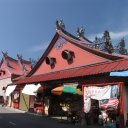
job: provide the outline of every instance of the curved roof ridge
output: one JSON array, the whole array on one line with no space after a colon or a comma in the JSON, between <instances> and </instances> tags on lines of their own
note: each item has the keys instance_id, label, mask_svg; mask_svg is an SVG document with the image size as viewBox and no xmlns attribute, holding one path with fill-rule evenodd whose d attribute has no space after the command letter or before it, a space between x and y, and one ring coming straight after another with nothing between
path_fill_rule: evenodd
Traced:
<instances>
[{"instance_id":1,"label":"curved roof ridge","mask_svg":"<svg viewBox=\"0 0 128 128\"><path fill-rule=\"evenodd\" d=\"M6 59L13 60L13 61L17 61L18 63L18 60L11 57L7 55L8 56L4 58Z\"/></svg>"},{"instance_id":2,"label":"curved roof ridge","mask_svg":"<svg viewBox=\"0 0 128 128\"><path fill-rule=\"evenodd\" d=\"M115 53L112 54L118 56L128 59L128 55L124 55Z\"/></svg>"},{"instance_id":3,"label":"curved roof ridge","mask_svg":"<svg viewBox=\"0 0 128 128\"><path fill-rule=\"evenodd\" d=\"M93 43L93 42L88 39L84 36L85 37L81 37L79 38L70 33L65 30L61 29L57 30L56 30L59 35L63 36L68 39L70 38L70 40L76 41L78 43L84 43L88 45L89 45ZM85 42L86 40L87 42ZM86 43L88 42L88 44Z\"/></svg>"},{"instance_id":4,"label":"curved roof ridge","mask_svg":"<svg viewBox=\"0 0 128 128\"><path fill-rule=\"evenodd\" d=\"M23 59L22 60L21 59L22 63L29 64L31 64L31 61Z\"/></svg>"},{"instance_id":5,"label":"curved roof ridge","mask_svg":"<svg viewBox=\"0 0 128 128\"><path fill-rule=\"evenodd\" d=\"M72 36L66 35L67 34L60 30L57 30L57 33L61 36L67 40L71 40L70 41L79 43L81 41L79 40L78 40L74 38L70 37Z\"/></svg>"},{"instance_id":6,"label":"curved roof ridge","mask_svg":"<svg viewBox=\"0 0 128 128\"><path fill-rule=\"evenodd\" d=\"M60 30L65 34L65 35L70 36L70 37L79 41L80 41L80 39L67 31L63 29ZM57 29L57 31L58 31L58 30Z\"/></svg>"},{"instance_id":7,"label":"curved roof ridge","mask_svg":"<svg viewBox=\"0 0 128 128\"><path fill-rule=\"evenodd\" d=\"M84 42L83 43L86 41L88 41L91 45L93 42L84 36L85 37L80 37L80 40Z\"/></svg>"},{"instance_id":8,"label":"curved roof ridge","mask_svg":"<svg viewBox=\"0 0 128 128\"><path fill-rule=\"evenodd\" d=\"M120 59L125 57L127 57L119 54L113 54L115 53L110 54L106 52L99 50L95 48L89 48L91 47L86 46L82 43L81 45L84 47L88 47L88 49L89 49L93 50L102 54L106 54L106 55L115 57L119 57Z\"/></svg>"},{"instance_id":9,"label":"curved roof ridge","mask_svg":"<svg viewBox=\"0 0 128 128\"><path fill-rule=\"evenodd\" d=\"M62 30L57 30L57 32L61 36L67 40L70 41L78 43L79 45L80 43L83 44L83 43L87 45L90 45L90 43L85 42L82 40L76 37L76 38L73 38L71 36L69 36L69 34L72 35L73 37L75 37L75 36L67 32L67 31L64 30L63 32ZM92 42L88 40L85 41ZM65 34L64 31L66 32ZM66 33L68 33L68 35ZM76 38L77 38L77 39ZM79 39L79 40L78 39Z\"/></svg>"},{"instance_id":10,"label":"curved roof ridge","mask_svg":"<svg viewBox=\"0 0 128 128\"><path fill-rule=\"evenodd\" d=\"M114 60L123 58L124 57L112 54L107 53L94 48L91 48L87 45L90 45L90 43L87 43L89 40L88 39L85 41L88 41L86 42L81 40L77 40L70 37L64 33L62 32L64 31L58 30L57 29L57 33L64 38L69 41L77 45L77 46L81 46L83 49L87 49L86 50L96 54L100 56L105 56L109 59L111 60L112 59L113 60L114 58Z\"/></svg>"}]
</instances>

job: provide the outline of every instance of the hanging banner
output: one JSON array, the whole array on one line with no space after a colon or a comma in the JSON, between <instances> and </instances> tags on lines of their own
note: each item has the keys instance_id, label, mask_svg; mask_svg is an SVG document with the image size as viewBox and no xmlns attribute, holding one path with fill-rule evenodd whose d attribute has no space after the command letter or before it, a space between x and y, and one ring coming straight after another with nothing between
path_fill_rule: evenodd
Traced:
<instances>
[{"instance_id":1,"label":"hanging banner","mask_svg":"<svg viewBox=\"0 0 128 128\"><path fill-rule=\"evenodd\" d=\"M91 107L91 98L86 97L84 100L84 112L87 113L90 111Z\"/></svg>"},{"instance_id":2,"label":"hanging banner","mask_svg":"<svg viewBox=\"0 0 128 128\"><path fill-rule=\"evenodd\" d=\"M84 97L90 97L91 99L100 100L105 99L109 99L111 95L111 86L98 87L96 86L92 86L88 87L84 87Z\"/></svg>"},{"instance_id":3,"label":"hanging banner","mask_svg":"<svg viewBox=\"0 0 128 128\"><path fill-rule=\"evenodd\" d=\"M111 86L98 87L96 86L92 86L88 87L84 87L84 112L87 113L91 110L91 99L101 100L104 99L109 99L110 98L111 90Z\"/></svg>"},{"instance_id":4,"label":"hanging banner","mask_svg":"<svg viewBox=\"0 0 128 128\"><path fill-rule=\"evenodd\" d=\"M91 99L99 100L99 107L102 108L107 108L111 106L112 107L117 109L118 105L119 102L117 98L119 97L119 89L118 85L111 85L100 87L94 86L84 87L84 112L87 113L90 111L91 107Z\"/></svg>"}]
</instances>

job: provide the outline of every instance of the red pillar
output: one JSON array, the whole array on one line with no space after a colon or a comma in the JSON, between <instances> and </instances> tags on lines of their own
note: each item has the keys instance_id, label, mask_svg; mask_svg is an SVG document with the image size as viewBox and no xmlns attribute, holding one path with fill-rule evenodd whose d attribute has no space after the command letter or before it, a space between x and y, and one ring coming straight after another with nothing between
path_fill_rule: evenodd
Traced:
<instances>
[{"instance_id":1,"label":"red pillar","mask_svg":"<svg viewBox=\"0 0 128 128\"><path fill-rule=\"evenodd\" d=\"M120 97L119 102L120 102L119 106L120 104L119 109L120 107L119 113L120 127L120 128L124 128L124 104L123 91L123 87L124 83L120 83L119 85L120 91Z\"/></svg>"}]
</instances>

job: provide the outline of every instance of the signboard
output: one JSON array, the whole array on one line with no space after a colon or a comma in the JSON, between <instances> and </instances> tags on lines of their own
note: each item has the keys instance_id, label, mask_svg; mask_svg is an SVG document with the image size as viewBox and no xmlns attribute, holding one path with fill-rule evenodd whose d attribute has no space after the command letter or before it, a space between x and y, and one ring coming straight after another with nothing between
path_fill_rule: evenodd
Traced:
<instances>
[{"instance_id":1,"label":"signboard","mask_svg":"<svg viewBox=\"0 0 128 128\"><path fill-rule=\"evenodd\" d=\"M111 86L98 87L96 86L91 86L89 87L84 87L84 97L90 97L92 99L100 100L105 99L109 99L110 98L111 90Z\"/></svg>"}]
</instances>

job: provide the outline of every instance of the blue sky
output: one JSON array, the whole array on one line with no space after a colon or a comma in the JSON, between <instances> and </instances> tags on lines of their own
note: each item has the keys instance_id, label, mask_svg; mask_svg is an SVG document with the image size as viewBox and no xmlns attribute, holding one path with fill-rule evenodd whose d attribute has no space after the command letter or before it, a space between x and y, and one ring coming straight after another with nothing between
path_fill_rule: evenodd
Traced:
<instances>
[{"instance_id":1,"label":"blue sky","mask_svg":"<svg viewBox=\"0 0 128 128\"><path fill-rule=\"evenodd\" d=\"M117 43L123 36L127 44L128 42L128 0L0 0L0 51L8 52L9 55L15 58L17 54L22 54L23 58L29 59L30 57L34 59L40 58L49 43L52 39L55 33L55 21L58 20L63 19L67 31L72 33L72 34L76 35L76 28L83 26L85 29L85 36L93 41L93 40L96 35L101 36L104 31L107 30L110 32L112 40ZM1 52L0 55L1 58Z\"/></svg>"}]
</instances>

